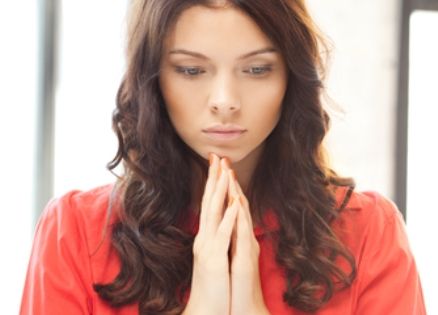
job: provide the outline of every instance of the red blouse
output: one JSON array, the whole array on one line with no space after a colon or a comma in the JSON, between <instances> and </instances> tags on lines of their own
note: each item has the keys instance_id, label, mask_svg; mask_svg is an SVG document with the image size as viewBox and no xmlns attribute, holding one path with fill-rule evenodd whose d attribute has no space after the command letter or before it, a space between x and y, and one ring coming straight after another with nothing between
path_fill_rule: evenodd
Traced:
<instances>
[{"instance_id":1,"label":"red blouse","mask_svg":"<svg viewBox=\"0 0 438 315\"><path fill-rule=\"evenodd\" d=\"M22 315L54 315L63 314L128 315L138 314L137 305L130 305L117 309L109 307L94 291L92 287L93 283L107 283L112 281L118 273L120 266L119 259L111 245L108 225L118 220L114 212L108 216L109 197L113 186L109 185L86 192L73 191L58 199L52 200L47 206L38 223L26 278L20 313ZM339 236L354 255L358 268L357 277L350 288L336 293L326 306L314 314L321 315L421 315L426 314L418 273L408 242L402 217L394 204L375 192L353 193L346 209L341 215L334 227ZM304 313L288 306L282 300L285 284L282 271L275 262L272 241L264 235L267 232L256 226L254 232L260 245L260 268L262 288L265 302L272 315L299 315ZM271 211L264 217L270 230L276 229L278 224ZM346 192L343 187L336 191L338 203L342 201ZM197 231L197 223L190 230L194 235Z\"/></svg>"}]
</instances>

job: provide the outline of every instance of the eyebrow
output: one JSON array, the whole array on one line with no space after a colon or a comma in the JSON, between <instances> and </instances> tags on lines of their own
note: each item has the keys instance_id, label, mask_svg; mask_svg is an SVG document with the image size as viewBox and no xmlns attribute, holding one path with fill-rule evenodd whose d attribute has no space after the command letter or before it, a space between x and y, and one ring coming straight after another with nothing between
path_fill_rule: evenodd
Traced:
<instances>
[{"instance_id":1,"label":"eyebrow","mask_svg":"<svg viewBox=\"0 0 438 315\"><path fill-rule=\"evenodd\" d=\"M269 53L278 53L277 49L270 47L266 48L260 49L244 54L237 58L240 60L248 58L255 55ZM169 56L171 54L180 54L189 55L198 58L206 60L210 59L206 56L200 53L183 49L174 49L169 52Z\"/></svg>"}]
</instances>

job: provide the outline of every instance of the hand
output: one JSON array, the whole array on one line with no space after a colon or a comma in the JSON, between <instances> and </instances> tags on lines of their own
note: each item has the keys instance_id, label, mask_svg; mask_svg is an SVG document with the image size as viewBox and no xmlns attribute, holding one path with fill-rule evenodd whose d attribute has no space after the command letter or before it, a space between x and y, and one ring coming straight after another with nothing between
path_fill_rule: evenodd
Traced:
<instances>
[{"instance_id":1,"label":"hand","mask_svg":"<svg viewBox=\"0 0 438 315\"><path fill-rule=\"evenodd\" d=\"M253 225L248 201L243 192L236 178L233 170L228 170L229 176L229 199L232 205L238 205L237 221L234 228L231 243L231 315L251 314L252 315L269 315L269 312L264 302L261 286L259 267L259 260L260 248L257 240L253 232Z\"/></svg>"},{"instance_id":2,"label":"hand","mask_svg":"<svg viewBox=\"0 0 438 315\"><path fill-rule=\"evenodd\" d=\"M194 261L193 272L190 296L183 314L192 315L204 314L219 315L229 314L230 306L230 282L228 252L232 232L236 219L238 209L237 203L227 208L224 214L224 201L227 193L229 182L228 173L220 170L226 167L224 159L221 162L217 156L211 155L209 173L201 205L200 222L199 231L195 238L193 248Z\"/></svg>"}]
</instances>

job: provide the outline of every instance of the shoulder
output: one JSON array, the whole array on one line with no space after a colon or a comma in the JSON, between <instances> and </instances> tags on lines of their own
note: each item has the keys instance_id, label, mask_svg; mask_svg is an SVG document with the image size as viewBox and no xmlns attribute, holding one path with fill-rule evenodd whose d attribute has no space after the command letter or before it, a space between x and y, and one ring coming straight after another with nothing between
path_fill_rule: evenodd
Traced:
<instances>
[{"instance_id":1,"label":"shoulder","mask_svg":"<svg viewBox=\"0 0 438 315\"><path fill-rule=\"evenodd\" d=\"M386 223L398 219L402 219L402 216L396 205L392 200L378 192L374 191L363 191L361 192L353 190L345 206L340 215L340 221L351 221L345 223L350 223L352 224L357 223L361 225L368 223ZM339 205L347 195L347 189L342 188L337 191L336 196Z\"/></svg>"},{"instance_id":2,"label":"shoulder","mask_svg":"<svg viewBox=\"0 0 438 315\"><path fill-rule=\"evenodd\" d=\"M86 191L74 190L70 191L59 197L52 199L48 204L40 217L39 226L48 229L51 227L57 231L65 240L80 239L86 243L90 252L97 247L102 237L102 231L104 231L110 222L114 221L115 217L114 213L109 212L110 208L110 201L114 186L112 183L108 185L100 186Z\"/></svg>"},{"instance_id":3,"label":"shoulder","mask_svg":"<svg viewBox=\"0 0 438 315\"><path fill-rule=\"evenodd\" d=\"M116 255L110 251L110 238L107 232L104 242L104 235L110 216L107 215L113 189L113 185L107 185L87 191L74 190L50 201L40 217L35 233L23 294L21 309L29 313L60 314L67 309L76 314L89 314L91 306L99 305L99 300L93 288L93 283L100 282L106 283L113 280L118 271L118 261ZM98 248L104 248L97 253ZM47 300L47 296L53 297Z\"/></svg>"},{"instance_id":4,"label":"shoulder","mask_svg":"<svg viewBox=\"0 0 438 315\"><path fill-rule=\"evenodd\" d=\"M358 259L364 253L365 249L370 250L378 249L382 242L391 242L394 246L407 244L407 241L404 228L404 221L402 215L393 201L376 191L362 191L364 192L353 191L349 200L337 219L334 224L335 229L340 237L355 254ZM338 201L346 193L342 189L337 195Z\"/></svg>"},{"instance_id":5,"label":"shoulder","mask_svg":"<svg viewBox=\"0 0 438 315\"><path fill-rule=\"evenodd\" d=\"M61 206L65 211L69 211L66 209L76 210L78 211L88 209L99 209L107 206L109 197L113 188L114 184L107 184L109 185L100 186L86 191L78 190L72 190L59 197L54 198L50 201L49 206Z\"/></svg>"},{"instance_id":6,"label":"shoulder","mask_svg":"<svg viewBox=\"0 0 438 315\"><path fill-rule=\"evenodd\" d=\"M378 192L370 191L364 192L353 192L350 200L336 222L338 234L355 258L357 269L357 276L352 288L355 298L355 313L360 314L425 314L424 304L419 277L415 261L409 243L403 218L395 203ZM381 298L384 294L385 300Z\"/></svg>"},{"instance_id":7,"label":"shoulder","mask_svg":"<svg viewBox=\"0 0 438 315\"><path fill-rule=\"evenodd\" d=\"M111 193L113 188L112 184L100 186L87 191L76 190L72 190L59 197L51 199L42 214L42 218L61 215L67 219L74 220L85 216L93 221L101 217L107 210Z\"/></svg>"}]
</instances>

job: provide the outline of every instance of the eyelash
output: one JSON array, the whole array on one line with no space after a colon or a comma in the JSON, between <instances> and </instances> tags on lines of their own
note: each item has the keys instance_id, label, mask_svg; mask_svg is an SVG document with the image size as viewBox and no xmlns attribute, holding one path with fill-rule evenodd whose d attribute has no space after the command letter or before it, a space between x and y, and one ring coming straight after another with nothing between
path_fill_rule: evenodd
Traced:
<instances>
[{"instance_id":1,"label":"eyelash","mask_svg":"<svg viewBox=\"0 0 438 315\"><path fill-rule=\"evenodd\" d=\"M193 77L193 78L200 75L201 74L205 73L205 71L198 67L175 67L175 71L187 77ZM256 69L259 71L261 70L262 72L255 73L251 74L256 77L260 77L272 71L272 66L268 65L264 66L256 66L248 68L251 70L247 70L243 71L246 73L250 73L250 71ZM189 71L195 71L193 70L198 71L195 73Z\"/></svg>"}]
</instances>

